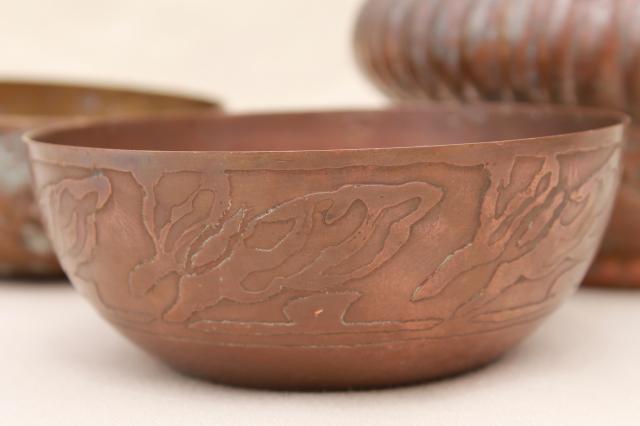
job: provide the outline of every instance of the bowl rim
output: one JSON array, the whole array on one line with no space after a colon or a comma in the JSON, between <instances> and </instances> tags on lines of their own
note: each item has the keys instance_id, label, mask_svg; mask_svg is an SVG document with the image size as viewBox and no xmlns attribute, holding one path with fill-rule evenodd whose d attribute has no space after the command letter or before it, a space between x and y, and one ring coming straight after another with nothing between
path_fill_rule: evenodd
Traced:
<instances>
[{"instance_id":1,"label":"bowl rim","mask_svg":"<svg viewBox=\"0 0 640 426\"><path fill-rule=\"evenodd\" d=\"M214 110L222 108L222 103L215 97L210 97L186 91L170 89L166 90L159 87L141 86L107 82L75 82L52 79L0 79L0 100L2 90L6 88L14 88L18 90L40 90L44 93L54 90L65 92L84 91L96 94L117 94L142 98L185 102L185 106L170 111ZM26 126L30 128L49 125L53 123L85 118L94 119L117 117L117 113L100 117L81 113L71 114L16 113L0 111L0 125L10 127L22 127ZM139 113L125 113L126 116L144 116L148 114L163 114L167 112L140 111Z\"/></svg>"},{"instance_id":2,"label":"bowl rim","mask_svg":"<svg viewBox=\"0 0 640 426\"><path fill-rule=\"evenodd\" d=\"M496 146L525 142L530 143L552 142L574 138L578 136L604 137L612 132L621 131L625 137L632 121L628 114L614 109L591 107L528 103L515 103L507 104L480 102L471 104L448 103L434 104L410 103L379 107L335 109L310 109L224 114L203 110L193 111L163 112L140 116L87 117L65 120L26 131L22 136L22 142L31 147L42 147L77 150L94 153L115 153L133 155L183 155L187 154L248 155L297 154L322 153L356 153L437 149L449 147L475 147L483 145ZM104 126L134 124L157 121L167 121L204 118L220 120L234 120L252 118L321 116L361 114L383 114L391 112L421 112L438 111L442 112L475 111L494 113L564 114L568 117L579 117L610 118L613 123L596 126L586 129L539 136L470 142L404 146L324 149L263 150L177 150L131 149L88 146L49 142L44 140L50 135L60 131L79 131Z\"/></svg>"}]
</instances>

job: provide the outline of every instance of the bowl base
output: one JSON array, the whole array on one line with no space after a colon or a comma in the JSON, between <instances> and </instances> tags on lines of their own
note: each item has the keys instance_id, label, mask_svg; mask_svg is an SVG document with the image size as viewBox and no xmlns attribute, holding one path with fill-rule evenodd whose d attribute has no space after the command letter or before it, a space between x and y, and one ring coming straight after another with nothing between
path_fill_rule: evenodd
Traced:
<instances>
[{"instance_id":1,"label":"bowl base","mask_svg":"<svg viewBox=\"0 0 640 426\"><path fill-rule=\"evenodd\" d=\"M435 339L425 339L364 346L310 347L221 346L216 344L166 338L156 335L129 329L121 330L125 335L147 351L182 373L217 383L235 386L277 390L296 390L300 391L361 389L382 388L426 382L459 374L487 365L515 346L536 327L537 321L486 333Z\"/></svg>"}]
</instances>

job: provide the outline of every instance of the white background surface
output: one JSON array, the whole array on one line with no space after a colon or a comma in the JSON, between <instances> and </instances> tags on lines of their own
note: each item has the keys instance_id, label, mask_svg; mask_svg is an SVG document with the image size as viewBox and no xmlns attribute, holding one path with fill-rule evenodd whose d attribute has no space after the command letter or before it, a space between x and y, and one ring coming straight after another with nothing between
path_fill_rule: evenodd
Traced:
<instances>
[{"instance_id":1,"label":"white background surface","mask_svg":"<svg viewBox=\"0 0 640 426\"><path fill-rule=\"evenodd\" d=\"M389 390L348 393L288 393L248 390L221 386L181 376L147 356L114 331L65 283L30 283L0 282L0 384L0 425L223 425L228 424L251 425L449 425L631 425L640 425L640 292L626 291L582 290L522 345L498 362L476 372L440 382Z\"/></svg>"},{"instance_id":2,"label":"white background surface","mask_svg":"<svg viewBox=\"0 0 640 426\"><path fill-rule=\"evenodd\" d=\"M123 83L175 89L220 96L233 110L366 105L381 101L382 97L361 76L355 66L351 46L353 20L362 0L28 0L0 0L0 76L28 76Z\"/></svg>"},{"instance_id":3,"label":"white background surface","mask_svg":"<svg viewBox=\"0 0 640 426\"><path fill-rule=\"evenodd\" d=\"M170 425L266 424L271 425L365 425L388 424L446 425L567 425L640 425L640 292L582 290L531 338L499 362L477 372L441 382L392 390L352 393L277 393L224 387L180 376L139 351L102 321L83 300L64 283L0 282L0 425ZM85 81L103 81L191 91L222 97L233 110L339 107L378 104L383 100L357 72L350 49L352 24L359 0L109 0L3 1L0 10L0 76L51 77Z\"/></svg>"}]
</instances>

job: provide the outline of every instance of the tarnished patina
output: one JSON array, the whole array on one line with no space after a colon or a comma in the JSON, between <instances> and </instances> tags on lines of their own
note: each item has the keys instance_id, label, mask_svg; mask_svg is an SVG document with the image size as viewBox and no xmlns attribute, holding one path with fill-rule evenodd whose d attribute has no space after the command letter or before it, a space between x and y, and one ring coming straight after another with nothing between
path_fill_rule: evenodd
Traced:
<instances>
[{"instance_id":1,"label":"tarnished patina","mask_svg":"<svg viewBox=\"0 0 640 426\"><path fill-rule=\"evenodd\" d=\"M182 371L220 382L263 387L320 389L383 386L426 380L461 372L490 362L522 340L580 284L595 254L607 224L619 181L625 117L621 114L569 108L479 106L459 108L409 107L391 110L234 116L210 115L105 122L38 132L28 138L37 197L60 260L72 282L114 326L142 347Z\"/></svg>"}]
</instances>

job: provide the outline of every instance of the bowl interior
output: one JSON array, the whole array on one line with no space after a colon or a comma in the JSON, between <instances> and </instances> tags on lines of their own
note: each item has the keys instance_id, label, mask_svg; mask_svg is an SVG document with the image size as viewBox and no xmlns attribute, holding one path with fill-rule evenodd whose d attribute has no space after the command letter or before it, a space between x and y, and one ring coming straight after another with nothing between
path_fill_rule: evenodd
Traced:
<instances>
[{"instance_id":1,"label":"bowl interior","mask_svg":"<svg viewBox=\"0 0 640 426\"><path fill-rule=\"evenodd\" d=\"M215 103L196 98L159 94L151 92L122 89L40 83L0 82L0 114L7 116L55 117L96 116L133 113L171 111L215 107Z\"/></svg>"},{"instance_id":2,"label":"bowl interior","mask_svg":"<svg viewBox=\"0 0 640 426\"><path fill-rule=\"evenodd\" d=\"M246 115L232 116L193 115L176 117L150 118L122 121L105 121L79 127L63 128L36 134L35 140L56 144L100 148L163 151L279 151L384 148L471 143L543 137L591 130L621 124L622 114L577 109L521 107L517 108L486 107L396 109L377 111Z\"/></svg>"}]
</instances>

